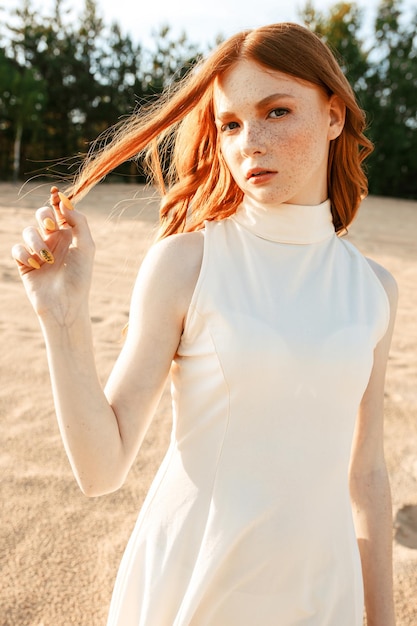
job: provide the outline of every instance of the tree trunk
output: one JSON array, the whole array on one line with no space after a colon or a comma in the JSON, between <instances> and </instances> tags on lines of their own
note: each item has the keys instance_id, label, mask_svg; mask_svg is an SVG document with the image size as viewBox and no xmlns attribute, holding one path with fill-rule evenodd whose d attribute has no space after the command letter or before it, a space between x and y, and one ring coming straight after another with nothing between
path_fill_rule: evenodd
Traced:
<instances>
[{"instance_id":1,"label":"tree trunk","mask_svg":"<svg viewBox=\"0 0 417 626\"><path fill-rule=\"evenodd\" d=\"M19 178L20 168L21 144L22 140L23 128L23 124L20 120L17 123L14 145L13 172L13 182L17 182Z\"/></svg>"}]
</instances>

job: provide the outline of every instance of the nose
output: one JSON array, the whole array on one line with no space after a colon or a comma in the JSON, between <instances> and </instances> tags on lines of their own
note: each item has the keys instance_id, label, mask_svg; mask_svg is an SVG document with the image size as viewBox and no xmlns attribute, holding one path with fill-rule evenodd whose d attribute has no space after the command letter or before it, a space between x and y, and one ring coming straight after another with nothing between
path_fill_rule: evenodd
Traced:
<instances>
[{"instance_id":1,"label":"nose","mask_svg":"<svg viewBox=\"0 0 417 626\"><path fill-rule=\"evenodd\" d=\"M241 143L240 148L243 156L248 157L259 154L265 154L266 150L266 139L264 134L257 123L246 123L243 128L240 137Z\"/></svg>"}]
</instances>

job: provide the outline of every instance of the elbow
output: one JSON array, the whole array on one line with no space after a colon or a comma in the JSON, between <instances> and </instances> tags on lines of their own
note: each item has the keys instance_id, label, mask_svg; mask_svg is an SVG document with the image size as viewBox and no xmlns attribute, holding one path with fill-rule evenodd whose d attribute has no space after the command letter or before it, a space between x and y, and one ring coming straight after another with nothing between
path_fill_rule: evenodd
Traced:
<instances>
[{"instance_id":1,"label":"elbow","mask_svg":"<svg viewBox=\"0 0 417 626\"><path fill-rule=\"evenodd\" d=\"M380 469L363 475L355 474L351 476L349 485L350 491L350 496L353 507L355 511L368 510L377 507L386 510L391 510L391 494L389 478L385 467Z\"/></svg>"},{"instance_id":2,"label":"elbow","mask_svg":"<svg viewBox=\"0 0 417 626\"><path fill-rule=\"evenodd\" d=\"M89 498L96 498L102 496L108 495L117 491L122 487L125 481L125 477L113 477L108 480L98 479L100 480L87 480L80 476L76 476L77 483L83 495Z\"/></svg>"},{"instance_id":3,"label":"elbow","mask_svg":"<svg viewBox=\"0 0 417 626\"><path fill-rule=\"evenodd\" d=\"M112 459L109 455L98 457L89 455L87 459L83 458L81 462L71 457L69 457L71 467L78 486L82 493L88 498L94 498L111 494L119 490L124 484L131 465L126 464L120 457Z\"/></svg>"},{"instance_id":4,"label":"elbow","mask_svg":"<svg viewBox=\"0 0 417 626\"><path fill-rule=\"evenodd\" d=\"M88 485L88 486L83 485L79 485L82 494L88 498L99 498L97 497L108 495L115 492L120 487L111 488L107 488L107 489Z\"/></svg>"},{"instance_id":5,"label":"elbow","mask_svg":"<svg viewBox=\"0 0 417 626\"><path fill-rule=\"evenodd\" d=\"M386 486L389 482L389 478L385 462L377 467L369 469L365 471L355 471L353 468L349 473L349 482L351 489L359 489L371 491L374 491Z\"/></svg>"}]
</instances>

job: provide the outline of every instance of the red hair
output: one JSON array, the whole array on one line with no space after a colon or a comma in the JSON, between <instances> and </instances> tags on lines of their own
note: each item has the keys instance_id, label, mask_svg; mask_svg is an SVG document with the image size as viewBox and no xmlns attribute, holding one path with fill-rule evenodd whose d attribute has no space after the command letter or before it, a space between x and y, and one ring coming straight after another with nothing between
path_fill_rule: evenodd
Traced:
<instances>
[{"instance_id":1,"label":"red hair","mask_svg":"<svg viewBox=\"0 0 417 626\"><path fill-rule=\"evenodd\" d=\"M72 199L82 195L120 164L143 154L153 182L158 185L163 195L160 212L160 238L177 232L201 229L205 220L218 220L235 213L244 195L232 178L223 160L219 149L213 109L213 87L215 79L228 71L240 58L254 61L262 66L288 74L316 85L329 95L336 94L345 103L346 119L343 131L330 145L328 165L328 189L336 233L343 230L352 222L361 200L367 194L367 180L361 164L372 150L372 143L364 136L365 116L357 104L353 91L330 50L316 35L306 28L293 23L280 23L237 34L220 45L207 59L202 61L178 84L163 95L156 105L145 111L140 111L109 131L110 141L96 152L93 146L69 194ZM168 172L163 166L169 161Z\"/></svg>"}]
</instances>

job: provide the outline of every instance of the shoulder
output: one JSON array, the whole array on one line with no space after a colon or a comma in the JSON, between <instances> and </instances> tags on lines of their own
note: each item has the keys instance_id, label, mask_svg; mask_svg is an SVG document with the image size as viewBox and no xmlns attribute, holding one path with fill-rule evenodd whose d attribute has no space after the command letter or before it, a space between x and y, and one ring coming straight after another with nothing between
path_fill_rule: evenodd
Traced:
<instances>
[{"instance_id":1,"label":"shoulder","mask_svg":"<svg viewBox=\"0 0 417 626\"><path fill-rule=\"evenodd\" d=\"M385 341L386 351L388 352L394 327L397 309L398 299L398 286L392 274L382 266L373 260L365 257L370 267L377 277L386 293L389 305L389 311L388 324L385 336Z\"/></svg>"},{"instance_id":2,"label":"shoulder","mask_svg":"<svg viewBox=\"0 0 417 626\"><path fill-rule=\"evenodd\" d=\"M171 275L179 274L184 278L199 269L202 261L204 245L204 232L200 230L194 232L175 234L158 241L151 247L144 261L146 264L150 264L160 271L164 271Z\"/></svg>"},{"instance_id":3,"label":"shoulder","mask_svg":"<svg viewBox=\"0 0 417 626\"><path fill-rule=\"evenodd\" d=\"M149 250L140 267L136 284L136 290L139 294L145 291L151 299L170 309L175 309L180 316L186 313L200 273L204 247L204 234L202 230L194 232L172 235L155 243Z\"/></svg>"},{"instance_id":4,"label":"shoulder","mask_svg":"<svg viewBox=\"0 0 417 626\"><path fill-rule=\"evenodd\" d=\"M388 270L372 259L363 255L351 241L341 238L337 238L344 246L346 250L357 259L362 260L359 262L363 263L370 268L384 290L389 302L391 309L395 311L398 298L398 288L396 280Z\"/></svg>"},{"instance_id":5,"label":"shoulder","mask_svg":"<svg viewBox=\"0 0 417 626\"><path fill-rule=\"evenodd\" d=\"M369 265L382 285L386 293L392 309L396 310L395 309L397 304L398 298L398 286L396 281L392 274L385 268L376 262L372 259L365 257Z\"/></svg>"}]
</instances>

